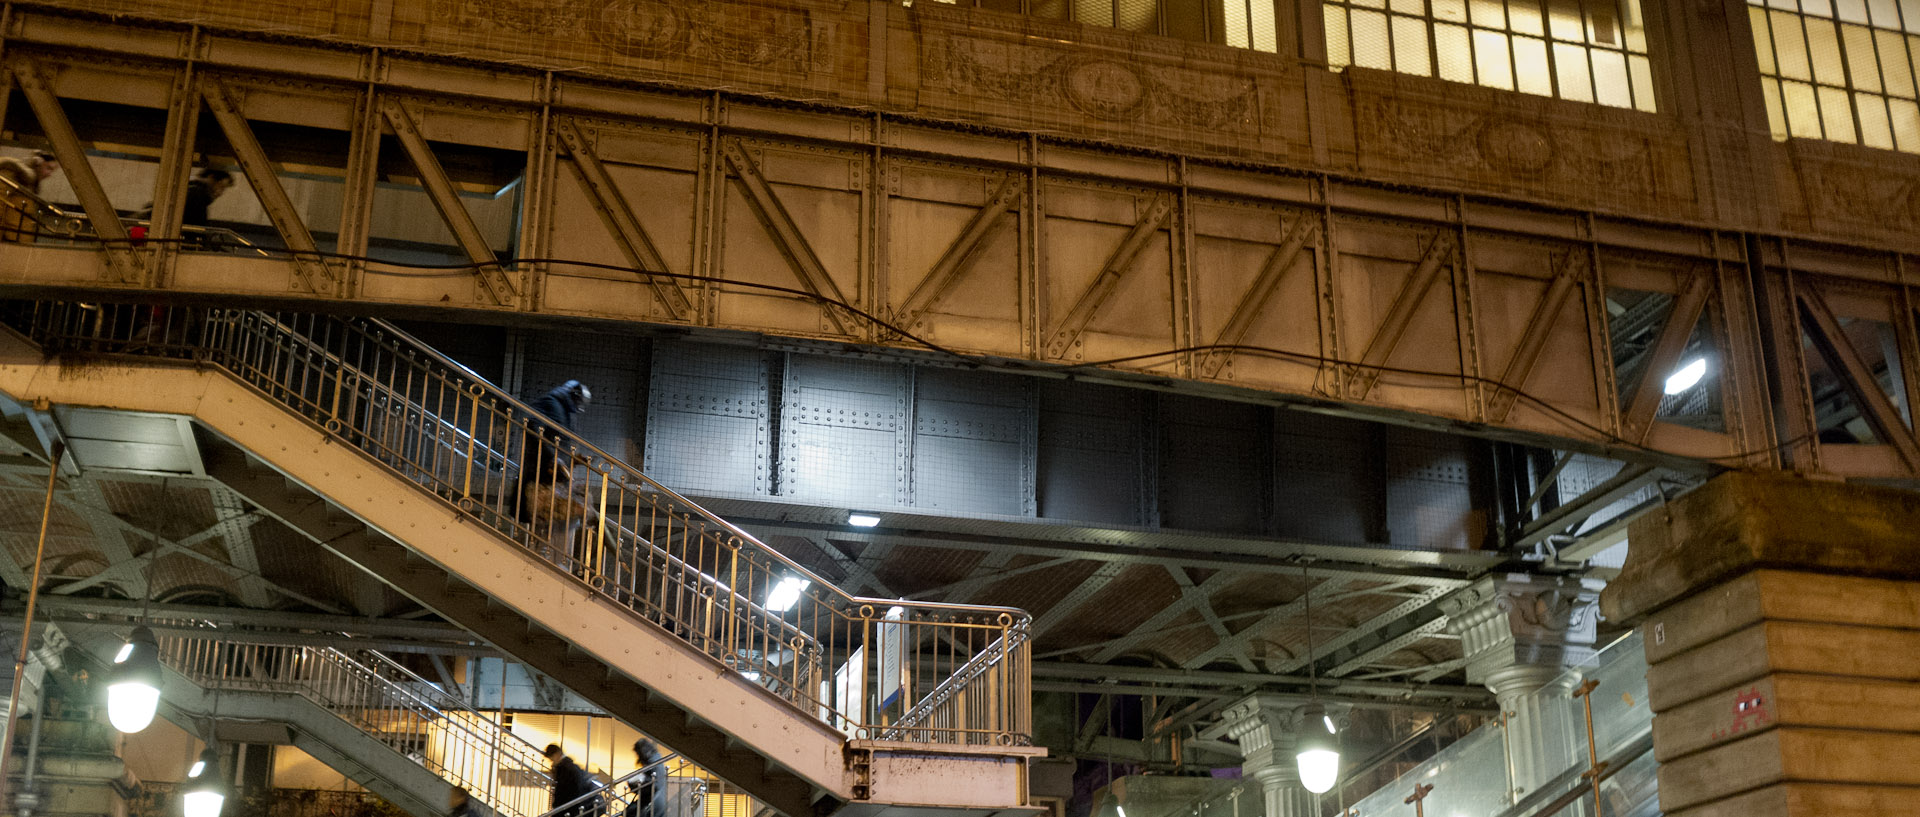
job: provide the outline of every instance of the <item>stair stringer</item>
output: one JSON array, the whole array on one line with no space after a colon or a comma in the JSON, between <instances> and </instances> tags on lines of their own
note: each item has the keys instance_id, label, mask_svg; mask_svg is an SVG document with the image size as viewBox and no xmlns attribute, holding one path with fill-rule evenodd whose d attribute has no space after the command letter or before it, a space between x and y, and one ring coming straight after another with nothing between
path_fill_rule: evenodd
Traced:
<instances>
[{"instance_id":1,"label":"stair stringer","mask_svg":"<svg viewBox=\"0 0 1920 817\"><path fill-rule=\"evenodd\" d=\"M281 723L287 728L291 744L376 795L416 817L444 817L452 785L432 771L310 700L292 693L221 690L217 696L171 668L162 668L161 716L189 733L198 735L204 722Z\"/></svg>"},{"instance_id":2,"label":"stair stringer","mask_svg":"<svg viewBox=\"0 0 1920 817\"><path fill-rule=\"evenodd\" d=\"M329 549L556 680L765 803L793 817L833 810L852 798L843 736L661 629L612 605L582 584L465 518L456 509L220 370L164 361L132 363L119 359L51 360L19 336L0 332L0 389L21 400L189 416L309 493L275 497L255 480L240 479L230 459L218 475L237 480L233 487ZM324 511L328 503L352 514L352 521ZM818 791L834 802L816 803Z\"/></svg>"}]
</instances>

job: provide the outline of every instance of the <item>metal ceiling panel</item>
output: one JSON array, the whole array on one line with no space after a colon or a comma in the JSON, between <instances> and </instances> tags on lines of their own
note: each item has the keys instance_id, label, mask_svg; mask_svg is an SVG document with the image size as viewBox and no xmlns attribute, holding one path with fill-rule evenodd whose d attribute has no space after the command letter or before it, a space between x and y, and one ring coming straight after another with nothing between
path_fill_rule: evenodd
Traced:
<instances>
[{"instance_id":1,"label":"metal ceiling panel","mask_svg":"<svg viewBox=\"0 0 1920 817\"><path fill-rule=\"evenodd\" d=\"M188 419L180 416L65 406L55 406L54 411L56 425L68 442L70 454L82 470L130 471L149 474L203 476L204 472Z\"/></svg>"}]
</instances>

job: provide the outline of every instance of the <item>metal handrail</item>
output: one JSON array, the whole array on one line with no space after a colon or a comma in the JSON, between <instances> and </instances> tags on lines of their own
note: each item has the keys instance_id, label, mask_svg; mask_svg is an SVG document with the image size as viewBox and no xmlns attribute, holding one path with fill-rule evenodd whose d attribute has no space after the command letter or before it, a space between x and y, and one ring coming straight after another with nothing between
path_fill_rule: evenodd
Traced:
<instances>
[{"instance_id":1,"label":"metal handrail","mask_svg":"<svg viewBox=\"0 0 1920 817\"><path fill-rule=\"evenodd\" d=\"M79 238L84 228L91 225L91 218L88 214L68 211L52 203L4 175L0 175L0 206L24 214L53 236L71 239ZM230 228L182 224L181 229L182 237L197 234L218 239L219 244L202 241L203 246L217 246L227 244L248 250L264 257L271 257L271 253ZM123 226L145 226L152 229L151 219L120 217ZM31 209L17 205L23 204L31 205Z\"/></svg>"},{"instance_id":2,"label":"metal handrail","mask_svg":"<svg viewBox=\"0 0 1920 817\"><path fill-rule=\"evenodd\" d=\"M1031 744L1031 618L1018 609L868 598L850 595L742 530L549 420L458 364L387 324L369 319L247 311L27 302L7 308L9 322L50 350L189 358L216 366L429 491L628 613L647 620L765 688L799 711L859 738L985 745ZM397 417L383 407L404 405Z\"/></svg>"},{"instance_id":3,"label":"metal handrail","mask_svg":"<svg viewBox=\"0 0 1920 817\"><path fill-rule=\"evenodd\" d=\"M550 783L543 754L523 739L449 695L437 703L381 675L378 670L337 649L294 644L238 643L223 640L220 631L208 630L207 635L168 633L160 638L162 660L195 683L206 688L290 693L302 696L456 784L505 817L533 817L544 812ZM374 656L391 663L377 652L361 649L362 656Z\"/></svg>"},{"instance_id":4,"label":"metal handrail","mask_svg":"<svg viewBox=\"0 0 1920 817\"><path fill-rule=\"evenodd\" d=\"M620 815L641 796L643 786L652 786L652 798L663 800L668 798L667 788L671 778L670 771L685 762L676 754L668 754L660 759L624 775L603 786L578 796L564 803L552 805L541 817L554 817ZM706 780L698 778L682 778L692 790L689 794L693 801L685 805L692 814L700 814L699 802L707 790ZM651 814L643 813L635 817L656 817ZM670 813L662 809L658 814Z\"/></svg>"}]
</instances>

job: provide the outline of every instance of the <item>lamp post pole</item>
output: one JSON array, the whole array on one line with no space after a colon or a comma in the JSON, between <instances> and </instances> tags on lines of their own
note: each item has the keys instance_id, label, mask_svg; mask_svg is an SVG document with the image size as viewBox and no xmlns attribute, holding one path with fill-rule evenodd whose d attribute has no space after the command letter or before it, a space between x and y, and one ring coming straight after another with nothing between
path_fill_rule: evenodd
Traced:
<instances>
[{"instance_id":1,"label":"lamp post pole","mask_svg":"<svg viewBox=\"0 0 1920 817\"><path fill-rule=\"evenodd\" d=\"M12 747L19 715L21 692L30 653L31 631L44 564L44 554L59 466L64 453L64 443L55 441L49 460L49 471L33 571L20 639L19 649L13 668L12 685L4 730L4 738L0 738L0 805L7 803L8 769L12 756Z\"/></svg>"}]
</instances>

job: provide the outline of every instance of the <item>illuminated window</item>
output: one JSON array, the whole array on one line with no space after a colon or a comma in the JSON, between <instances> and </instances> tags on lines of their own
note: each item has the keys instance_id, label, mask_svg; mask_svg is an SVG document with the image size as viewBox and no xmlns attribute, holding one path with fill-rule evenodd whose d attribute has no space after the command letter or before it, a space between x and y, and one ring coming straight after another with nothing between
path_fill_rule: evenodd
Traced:
<instances>
[{"instance_id":1,"label":"illuminated window","mask_svg":"<svg viewBox=\"0 0 1920 817\"><path fill-rule=\"evenodd\" d=\"M1190 40L1214 42L1271 53L1278 52L1278 41L1275 0L929 0L935 2L1030 15L1050 19L1067 19L1084 24L1141 33L1167 35ZM910 7L914 0L901 0Z\"/></svg>"},{"instance_id":2,"label":"illuminated window","mask_svg":"<svg viewBox=\"0 0 1920 817\"><path fill-rule=\"evenodd\" d=\"M1920 0L1750 0L1749 14L1770 125L1775 138L1816 138L1920 153L1920 105L1916 101L1916 61L1920 61Z\"/></svg>"},{"instance_id":3,"label":"illuminated window","mask_svg":"<svg viewBox=\"0 0 1920 817\"><path fill-rule=\"evenodd\" d=\"M1644 27L1637 0L1325 0L1323 8L1329 63L1336 71L1350 65L1388 70L1572 100L1654 111L1655 103Z\"/></svg>"}]
</instances>

